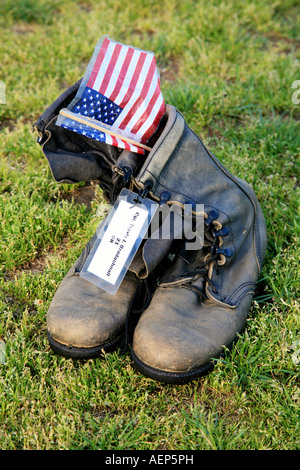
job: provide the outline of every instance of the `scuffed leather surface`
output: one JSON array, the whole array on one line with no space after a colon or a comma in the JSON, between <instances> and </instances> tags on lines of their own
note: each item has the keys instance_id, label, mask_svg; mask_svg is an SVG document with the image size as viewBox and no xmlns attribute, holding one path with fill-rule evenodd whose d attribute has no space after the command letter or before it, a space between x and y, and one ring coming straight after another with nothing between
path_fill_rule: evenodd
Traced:
<instances>
[{"instance_id":1,"label":"scuffed leather surface","mask_svg":"<svg viewBox=\"0 0 300 470\"><path fill-rule=\"evenodd\" d=\"M137 177L138 182L143 183L151 181L153 185L151 192L154 198L159 198L161 193L166 190L170 193L170 200L183 204L190 200L203 205L205 212L218 211L218 227L228 227L229 234L221 239L222 247L231 249L231 256L224 259L224 263L216 270L212 264L210 272L210 284L204 276L180 280L180 275L202 264L204 257L201 250L195 254L189 266L177 257L173 265L164 273L161 286L156 289L150 305L142 315L135 330L133 342L133 354L143 363L156 370L183 374L201 367L207 364L221 353L225 346L229 346L244 326L250 307L256 284L262 265L266 249L267 237L264 217L259 203L251 186L244 181L231 175L215 156L208 151L199 138L185 123L183 117L172 107L168 106L169 124L150 153ZM207 295L204 299L191 288L198 288Z\"/></svg>"},{"instance_id":2,"label":"scuffed leather surface","mask_svg":"<svg viewBox=\"0 0 300 470\"><path fill-rule=\"evenodd\" d=\"M42 148L48 162L55 181L60 182L76 183L82 181L88 182L93 180L101 182L106 181L108 185L111 185L112 172L111 168L118 155L117 149L99 142L93 141L71 131L55 125L56 117L45 127L45 132L48 137Z\"/></svg>"},{"instance_id":3,"label":"scuffed leather surface","mask_svg":"<svg viewBox=\"0 0 300 470\"><path fill-rule=\"evenodd\" d=\"M75 96L82 80L81 78L77 82L67 89L47 108L33 125L33 127L39 134L40 138L42 140L45 128L50 121L56 116L57 116L60 110L68 105L72 100Z\"/></svg>"},{"instance_id":4,"label":"scuffed leather surface","mask_svg":"<svg viewBox=\"0 0 300 470\"><path fill-rule=\"evenodd\" d=\"M207 364L212 358L216 358L222 352L224 345L228 345L236 338L236 333L242 329L251 303L251 296L245 296L238 309L232 309L221 306L210 300L200 304L196 293L183 287L178 286L170 288L159 287L156 291L150 305L141 317L135 330L133 344L134 353L146 364L154 368L166 371L179 373L189 371Z\"/></svg>"},{"instance_id":5,"label":"scuffed leather surface","mask_svg":"<svg viewBox=\"0 0 300 470\"><path fill-rule=\"evenodd\" d=\"M217 301L226 303L226 299L235 297L235 293L244 291L246 296L249 289L249 283L256 283L261 267L266 247L266 231L264 218L259 204L253 190L250 185L230 174L214 155L207 151L200 139L185 123L183 117L169 104L166 111L170 118L170 122L150 153L137 177L137 181L144 183L150 180L153 184L152 193L157 199L165 189L170 192L170 200L184 204L188 201L204 205L204 210L208 212L213 209L219 212L218 222L229 229L229 233L224 240L224 247L231 249L231 257L226 258L226 268L222 280L218 280L220 289L218 294L210 293Z\"/></svg>"},{"instance_id":6,"label":"scuffed leather surface","mask_svg":"<svg viewBox=\"0 0 300 470\"><path fill-rule=\"evenodd\" d=\"M104 187L111 186L112 173L111 168L121 153L118 148L90 139L58 126L55 123L60 110L68 105L76 95L81 80L78 80L76 83L62 93L42 114L33 126L38 135L38 142L42 147L43 152L46 157L54 179L58 182L75 183L82 181L97 181L104 183Z\"/></svg>"},{"instance_id":7,"label":"scuffed leather surface","mask_svg":"<svg viewBox=\"0 0 300 470\"><path fill-rule=\"evenodd\" d=\"M47 328L50 335L57 342L67 346L78 348L91 348L100 345L117 337L124 328L125 321L129 305L137 285L137 278L129 272L125 277L116 295L111 295L85 280L77 273L75 269L78 264L78 259L71 268L59 286L51 302L47 315ZM91 247L93 243L91 240Z\"/></svg>"}]
</instances>

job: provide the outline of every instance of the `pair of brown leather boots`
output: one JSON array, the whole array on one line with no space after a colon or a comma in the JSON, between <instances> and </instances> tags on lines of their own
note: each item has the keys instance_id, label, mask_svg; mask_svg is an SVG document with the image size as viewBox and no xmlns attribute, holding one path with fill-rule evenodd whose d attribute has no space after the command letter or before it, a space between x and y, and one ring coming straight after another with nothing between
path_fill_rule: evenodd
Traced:
<instances>
[{"instance_id":1,"label":"pair of brown leather boots","mask_svg":"<svg viewBox=\"0 0 300 470\"><path fill-rule=\"evenodd\" d=\"M103 351L124 350L130 345L134 367L145 375L161 382L179 384L195 379L213 368L214 360L230 347L244 326L250 307L266 249L266 227L262 211L252 187L243 180L233 176L204 145L196 134L189 128L180 112L170 105L166 105L166 112L159 129L149 142L152 150L143 157L84 137L55 125L59 110L69 104L78 89L79 81L57 99L44 113L34 125L39 135L39 142L47 158L56 182L98 181L106 198L113 204L122 188L126 187L139 194L159 203L160 207L166 207L181 210L187 205L192 208L192 215L197 216L197 205L203 205L203 240L200 248L188 248L186 239L179 237L171 229L169 238L149 237L143 240L116 294L112 295L81 277L80 272L96 240L97 234L87 243L81 255L64 278L51 303L47 317L48 338L52 349L63 356L78 358L98 357Z\"/></svg>"}]
</instances>

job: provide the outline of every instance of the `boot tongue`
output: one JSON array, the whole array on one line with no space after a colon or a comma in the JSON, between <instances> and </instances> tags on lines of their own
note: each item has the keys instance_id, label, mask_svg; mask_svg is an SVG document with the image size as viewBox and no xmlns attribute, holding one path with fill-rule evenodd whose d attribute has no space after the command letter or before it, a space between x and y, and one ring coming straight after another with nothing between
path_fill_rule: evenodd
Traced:
<instances>
[{"instance_id":1,"label":"boot tongue","mask_svg":"<svg viewBox=\"0 0 300 470\"><path fill-rule=\"evenodd\" d=\"M174 260L171 266L164 274L161 279L160 285L165 286L169 284L184 284L188 281L189 282L198 280L200 278L202 279L204 274L206 274L208 269L205 264L205 249L197 250L187 250L184 244L179 252L175 256ZM198 269L199 265L202 268Z\"/></svg>"}]
</instances>

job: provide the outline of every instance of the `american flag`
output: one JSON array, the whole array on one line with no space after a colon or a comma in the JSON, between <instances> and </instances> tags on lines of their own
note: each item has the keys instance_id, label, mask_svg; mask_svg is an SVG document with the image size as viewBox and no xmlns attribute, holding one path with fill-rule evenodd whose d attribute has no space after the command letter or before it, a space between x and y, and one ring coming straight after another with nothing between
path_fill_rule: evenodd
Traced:
<instances>
[{"instance_id":1,"label":"american flag","mask_svg":"<svg viewBox=\"0 0 300 470\"><path fill-rule=\"evenodd\" d=\"M134 47L121 44L105 36L97 44L93 55L75 99L67 108L71 113L78 114L110 127L114 131L125 138L126 136L138 143L145 144L157 128L165 112L165 104L160 88L160 81L154 53L143 51ZM57 124L94 139L139 153L144 153L143 149L106 132L94 129L87 124L79 123L71 118L60 118Z\"/></svg>"}]
</instances>

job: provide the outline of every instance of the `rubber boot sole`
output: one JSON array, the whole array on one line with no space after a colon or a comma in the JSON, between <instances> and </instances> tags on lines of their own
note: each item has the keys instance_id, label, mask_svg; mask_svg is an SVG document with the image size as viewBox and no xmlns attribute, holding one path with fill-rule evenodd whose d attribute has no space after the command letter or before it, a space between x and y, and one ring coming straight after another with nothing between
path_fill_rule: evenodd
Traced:
<instances>
[{"instance_id":1,"label":"rubber boot sole","mask_svg":"<svg viewBox=\"0 0 300 470\"><path fill-rule=\"evenodd\" d=\"M159 382L170 384L184 384L205 375L213 370L214 366L214 362L212 361L209 363L200 367L200 368L185 372L173 372L163 371L152 367L146 364L139 359L135 354L133 350L131 350L131 355L133 362L133 366L136 370L144 375L153 379Z\"/></svg>"},{"instance_id":2,"label":"rubber boot sole","mask_svg":"<svg viewBox=\"0 0 300 470\"><path fill-rule=\"evenodd\" d=\"M209 373L214 369L215 364L219 358L224 358L225 354L225 351L219 354L218 358L212 360L208 363L196 369L191 370L186 372L170 372L161 370L150 366L142 361L137 357L131 348L131 357L133 361L133 366L136 370L144 375L153 379L159 382L167 384L184 384L196 379L200 378ZM230 352L233 348L239 337L236 337L232 342L226 349Z\"/></svg>"},{"instance_id":3,"label":"rubber boot sole","mask_svg":"<svg viewBox=\"0 0 300 470\"><path fill-rule=\"evenodd\" d=\"M80 348L69 346L63 344L58 342L52 338L48 331L48 340L52 350L57 354L67 358L82 359L87 359L99 357L104 353L112 352L118 349L121 345L124 339L124 334L120 335L108 342L102 344L98 346L89 348Z\"/></svg>"}]
</instances>

